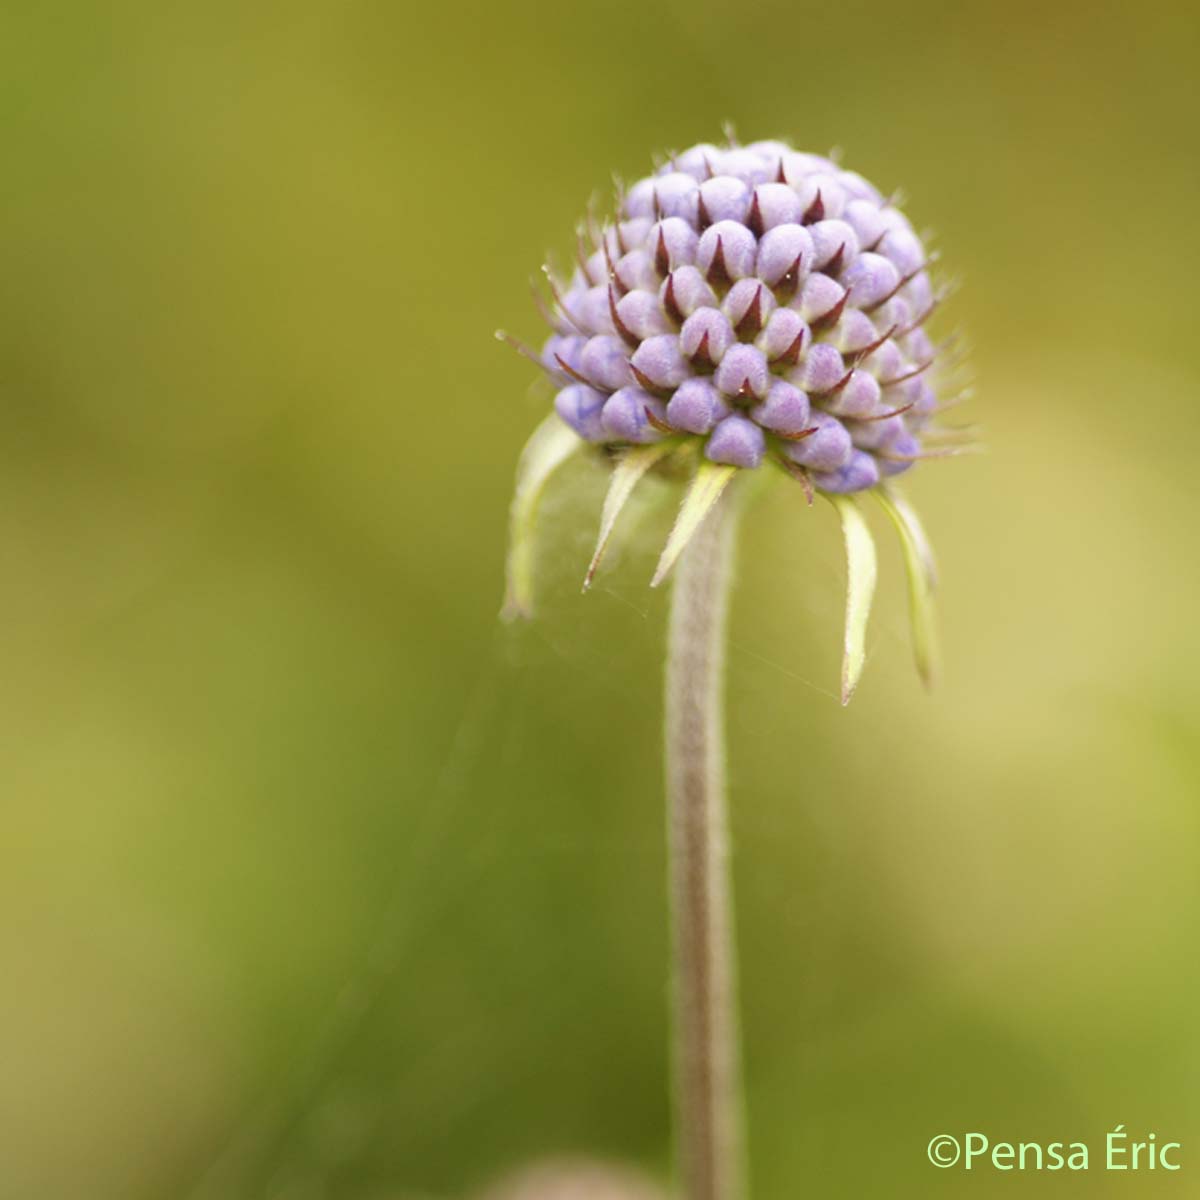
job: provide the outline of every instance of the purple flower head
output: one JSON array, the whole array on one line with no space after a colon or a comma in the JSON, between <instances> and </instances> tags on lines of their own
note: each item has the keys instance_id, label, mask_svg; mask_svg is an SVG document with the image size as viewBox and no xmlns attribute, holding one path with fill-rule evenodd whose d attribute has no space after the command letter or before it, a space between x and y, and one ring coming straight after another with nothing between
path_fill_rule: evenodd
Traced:
<instances>
[{"instance_id":1,"label":"purple flower head","mask_svg":"<svg viewBox=\"0 0 1200 1200\"><path fill-rule=\"evenodd\" d=\"M808 471L815 488L839 493L867 488L919 461L938 406L935 348L922 325L936 306L927 252L906 217L873 184L824 157L795 151L780 141L762 141L728 149L705 143L673 155L657 172L626 188L614 222L582 232L574 277L554 284L548 313L554 325L540 359L559 390L555 407L564 421L585 440L613 447L677 440L692 443L710 461L748 469L782 460Z\"/></svg>"}]
</instances>

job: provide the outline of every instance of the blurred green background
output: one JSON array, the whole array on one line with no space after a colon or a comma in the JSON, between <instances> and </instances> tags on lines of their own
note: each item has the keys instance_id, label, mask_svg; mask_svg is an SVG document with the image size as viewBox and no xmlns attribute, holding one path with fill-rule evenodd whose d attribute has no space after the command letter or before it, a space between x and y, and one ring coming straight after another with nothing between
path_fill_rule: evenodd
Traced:
<instances>
[{"instance_id":1,"label":"blurred green background","mask_svg":"<svg viewBox=\"0 0 1200 1200\"><path fill-rule=\"evenodd\" d=\"M629 1160L665 1177L667 1162L664 869L657 727L664 598L645 586L676 500L663 486L589 598L577 594L605 480L589 465L567 472L546 503L541 620L521 630L497 626L505 516L515 456L549 400L492 330L540 336L525 284L549 248L564 252L589 194L645 171L654 152L718 136L721 123L844 158L886 190L899 186L964 285L939 328L969 331L989 455L922 466L908 485L941 554L946 679L926 698L910 666L900 555L887 538L867 676L849 711L834 701L843 566L833 514L780 483L752 511L744 542L729 673L732 793L755 1196L1200 1195L1200 705L1196 301L1200 23L1195 4L646 3L293 3L23 4L5 12L0 91L5 153L0 214L0 526L4 809L0 880L0 1197L27 1200L365 1200L465 1196L515 1165L564 1150ZM924 1150L937 1132L1093 1145L1118 1123L1184 1143L1178 1175L938 1173Z\"/></svg>"}]
</instances>

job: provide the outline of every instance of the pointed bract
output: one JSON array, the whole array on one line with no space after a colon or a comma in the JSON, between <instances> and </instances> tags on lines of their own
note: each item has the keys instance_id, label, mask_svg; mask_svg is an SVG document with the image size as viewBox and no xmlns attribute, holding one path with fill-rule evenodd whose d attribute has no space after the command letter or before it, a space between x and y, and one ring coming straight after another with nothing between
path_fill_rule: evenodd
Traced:
<instances>
[{"instance_id":1,"label":"pointed bract","mask_svg":"<svg viewBox=\"0 0 1200 1200\"><path fill-rule=\"evenodd\" d=\"M655 588L665 579L696 530L715 504L730 481L740 468L735 466L702 461L685 496L650 585Z\"/></svg>"},{"instance_id":2,"label":"pointed bract","mask_svg":"<svg viewBox=\"0 0 1200 1200\"><path fill-rule=\"evenodd\" d=\"M518 463L515 487L510 509L509 542L506 564L506 588L501 617L506 620L532 616L533 599L533 557L537 507L548 479L565 461L586 444L554 413L538 426L525 445Z\"/></svg>"},{"instance_id":3,"label":"pointed bract","mask_svg":"<svg viewBox=\"0 0 1200 1200\"><path fill-rule=\"evenodd\" d=\"M583 591L589 589L607 547L617 519L637 484L645 473L657 462L677 447L673 442L665 441L632 447L617 463L613 470L602 511L600 530L594 553L583 583Z\"/></svg>"},{"instance_id":4,"label":"pointed bract","mask_svg":"<svg viewBox=\"0 0 1200 1200\"><path fill-rule=\"evenodd\" d=\"M907 574L913 649L918 672L927 687L932 687L936 680L939 662L939 653L934 596L936 581L936 567L925 531L915 513L904 499L893 488L879 487L874 493L900 535Z\"/></svg>"},{"instance_id":5,"label":"pointed bract","mask_svg":"<svg viewBox=\"0 0 1200 1200\"><path fill-rule=\"evenodd\" d=\"M877 577L877 559L874 541L860 508L853 496L830 494L826 496L837 511L841 521L847 555L847 596L841 693L842 705L849 704L865 664L865 638Z\"/></svg>"}]
</instances>

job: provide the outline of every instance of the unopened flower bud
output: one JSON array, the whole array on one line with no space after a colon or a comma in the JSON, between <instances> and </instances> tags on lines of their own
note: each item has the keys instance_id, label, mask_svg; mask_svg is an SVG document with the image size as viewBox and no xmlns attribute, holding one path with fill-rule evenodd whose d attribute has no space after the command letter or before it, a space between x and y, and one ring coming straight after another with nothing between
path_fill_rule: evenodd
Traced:
<instances>
[{"instance_id":1,"label":"unopened flower bud","mask_svg":"<svg viewBox=\"0 0 1200 1200\"><path fill-rule=\"evenodd\" d=\"M744 224L750 211L751 191L743 181L728 175L722 175L707 180L699 186L699 209L701 220L706 220L710 224L728 220Z\"/></svg>"},{"instance_id":2,"label":"unopened flower bud","mask_svg":"<svg viewBox=\"0 0 1200 1200\"><path fill-rule=\"evenodd\" d=\"M877 380L867 372L859 369L854 369L845 383L828 397L825 403L826 410L836 415L855 418L867 418L878 412L881 406L882 390Z\"/></svg>"},{"instance_id":3,"label":"unopened flower bud","mask_svg":"<svg viewBox=\"0 0 1200 1200\"><path fill-rule=\"evenodd\" d=\"M648 291L639 290L629 292L616 303L616 314L621 327L639 339L643 339L667 333L670 328L670 322L663 310L656 294Z\"/></svg>"},{"instance_id":4,"label":"unopened flower bud","mask_svg":"<svg viewBox=\"0 0 1200 1200\"><path fill-rule=\"evenodd\" d=\"M831 392L844 378L847 373L842 356L833 345L826 343L816 343L807 351L797 372L788 377L810 394L820 395Z\"/></svg>"},{"instance_id":5,"label":"unopened flower bud","mask_svg":"<svg viewBox=\"0 0 1200 1200\"><path fill-rule=\"evenodd\" d=\"M849 459L853 448L850 436L844 425L835 417L815 409L810 415L810 424L816 427L816 433L800 441L791 443L784 447L784 452L792 461L817 471L833 471L844 465Z\"/></svg>"},{"instance_id":6,"label":"unopened flower bud","mask_svg":"<svg viewBox=\"0 0 1200 1200\"><path fill-rule=\"evenodd\" d=\"M680 348L679 337L668 334L651 337L642 342L630 360L632 370L639 379L646 380L656 388L665 389L674 389L692 374Z\"/></svg>"},{"instance_id":7,"label":"unopened flower bud","mask_svg":"<svg viewBox=\"0 0 1200 1200\"><path fill-rule=\"evenodd\" d=\"M746 278L735 283L720 306L740 340L752 340L761 331L775 306L776 302L770 290L758 279Z\"/></svg>"},{"instance_id":8,"label":"unopened flower bud","mask_svg":"<svg viewBox=\"0 0 1200 1200\"><path fill-rule=\"evenodd\" d=\"M766 325L756 342L773 368L795 366L811 338L809 330L799 313L790 308L778 308L771 313Z\"/></svg>"},{"instance_id":9,"label":"unopened flower bud","mask_svg":"<svg viewBox=\"0 0 1200 1200\"><path fill-rule=\"evenodd\" d=\"M695 263L699 238L697 232L689 223L678 217L671 217L658 222L649 232L646 251L651 257L659 274L684 266L691 266ZM658 287L657 276L644 286Z\"/></svg>"},{"instance_id":10,"label":"unopened flower bud","mask_svg":"<svg viewBox=\"0 0 1200 1200\"><path fill-rule=\"evenodd\" d=\"M666 407L666 420L671 427L685 432L701 435L709 433L717 422L730 414L730 408L718 389L709 379L695 377L685 381L676 390Z\"/></svg>"},{"instance_id":11,"label":"unopened flower bud","mask_svg":"<svg viewBox=\"0 0 1200 1200\"><path fill-rule=\"evenodd\" d=\"M555 397L555 409L559 416L584 439L592 441L602 440L606 433L601 417L608 395L584 385L575 384L561 390Z\"/></svg>"},{"instance_id":12,"label":"unopened flower bud","mask_svg":"<svg viewBox=\"0 0 1200 1200\"><path fill-rule=\"evenodd\" d=\"M745 226L737 222L724 220L708 227L700 237L697 264L709 282L719 289L729 285L736 280L753 274L757 250L757 242L752 232Z\"/></svg>"},{"instance_id":13,"label":"unopened flower bud","mask_svg":"<svg viewBox=\"0 0 1200 1200\"><path fill-rule=\"evenodd\" d=\"M758 185L754 191L751 204L751 216L756 218L761 230L768 231L778 226L788 224L799 224L803 215L799 198L794 190L785 183L769 182Z\"/></svg>"},{"instance_id":14,"label":"unopened flower bud","mask_svg":"<svg viewBox=\"0 0 1200 1200\"><path fill-rule=\"evenodd\" d=\"M765 233L759 244L757 263L757 274L765 283L774 288L786 283L788 292L795 292L810 268L813 260L813 241L807 230L798 224L786 224L774 227Z\"/></svg>"},{"instance_id":15,"label":"unopened flower bud","mask_svg":"<svg viewBox=\"0 0 1200 1200\"><path fill-rule=\"evenodd\" d=\"M860 491L872 487L879 482L880 470L873 456L863 450L853 450L847 462L842 466L831 472L813 472L812 479L814 485L824 491L837 494Z\"/></svg>"},{"instance_id":16,"label":"unopened flower bud","mask_svg":"<svg viewBox=\"0 0 1200 1200\"><path fill-rule=\"evenodd\" d=\"M893 263L881 255L870 252L864 252L842 271L841 283L850 290L857 308L871 309L896 291L901 281L899 272Z\"/></svg>"},{"instance_id":17,"label":"unopened flower bud","mask_svg":"<svg viewBox=\"0 0 1200 1200\"><path fill-rule=\"evenodd\" d=\"M710 461L745 468L755 468L761 463L765 450L765 438L761 427L746 417L736 414L725 418L717 425L708 441L705 452Z\"/></svg>"},{"instance_id":18,"label":"unopened flower bud","mask_svg":"<svg viewBox=\"0 0 1200 1200\"><path fill-rule=\"evenodd\" d=\"M717 295L696 266L686 265L677 268L665 279L660 290L660 304L666 312L673 313L676 320L681 321L703 308L714 308L718 303Z\"/></svg>"},{"instance_id":19,"label":"unopened flower bud","mask_svg":"<svg viewBox=\"0 0 1200 1200\"><path fill-rule=\"evenodd\" d=\"M665 422L666 416L663 402L638 387L626 387L612 394L603 406L602 423L605 432L613 441L639 443L656 441L662 436L648 420L647 409Z\"/></svg>"},{"instance_id":20,"label":"unopened flower bud","mask_svg":"<svg viewBox=\"0 0 1200 1200\"><path fill-rule=\"evenodd\" d=\"M613 335L597 335L587 341L580 356L578 369L594 386L613 391L632 384L633 380L628 353L621 339Z\"/></svg>"},{"instance_id":21,"label":"unopened flower bud","mask_svg":"<svg viewBox=\"0 0 1200 1200\"><path fill-rule=\"evenodd\" d=\"M740 343L731 347L723 357L715 377L716 386L729 398L746 401L756 397L761 398L766 394L770 372L767 362L761 350L754 346Z\"/></svg>"},{"instance_id":22,"label":"unopened flower bud","mask_svg":"<svg viewBox=\"0 0 1200 1200\"><path fill-rule=\"evenodd\" d=\"M735 343L737 339L729 318L717 308L701 308L686 320L680 332L681 350L686 357L700 365L706 364L714 367L720 363L728 349Z\"/></svg>"},{"instance_id":23,"label":"unopened flower bud","mask_svg":"<svg viewBox=\"0 0 1200 1200\"><path fill-rule=\"evenodd\" d=\"M766 399L751 410L751 417L764 428L783 434L797 434L809 427L810 407L807 395L798 388L782 379L776 379L770 385Z\"/></svg>"}]
</instances>

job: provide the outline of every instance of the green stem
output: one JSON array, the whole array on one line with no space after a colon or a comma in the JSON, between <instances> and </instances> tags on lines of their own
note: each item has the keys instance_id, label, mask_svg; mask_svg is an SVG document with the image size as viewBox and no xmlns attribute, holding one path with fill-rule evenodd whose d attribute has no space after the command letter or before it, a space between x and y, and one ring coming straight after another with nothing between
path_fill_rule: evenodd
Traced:
<instances>
[{"instance_id":1,"label":"green stem","mask_svg":"<svg viewBox=\"0 0 1200 1200\"><path fill-rule=\"evenodd\" d=\"M674 976L676 1138L682 1200L740 1200L742 1193L741 1100L732 903L724 781L723 688L724 644L736 516L728 495L715 505L685 549L676 571L669 619L665 707L666 772Z\"/></svg>"}]
</instances>

